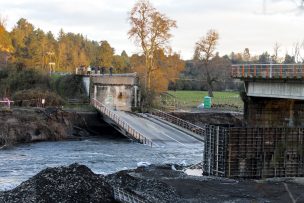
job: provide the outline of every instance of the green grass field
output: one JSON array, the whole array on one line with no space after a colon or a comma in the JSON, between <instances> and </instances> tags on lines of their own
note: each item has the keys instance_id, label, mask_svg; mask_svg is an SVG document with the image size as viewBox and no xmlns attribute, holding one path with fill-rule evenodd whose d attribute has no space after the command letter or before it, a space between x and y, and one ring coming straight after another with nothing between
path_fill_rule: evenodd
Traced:
<instances>
[{"instance_id":1,"label":"green grass field","mask_svg":"<svg viewBox=\"0 0 304 203\"><path fill-rule=\"evenodd\" d=\"M164 99L171 100L175 100L181 107L185 107L187 108L196 107L203 102L205 96L209 96L207 91L168 91L168 94L174 96L172 97L167 97ZM228 92L213 92L214 96L212 99L212 103L218 105L228 105L235 106L239 108L243 108L243 102L241 98L240 97L239 92L230 92L226 91Z\"/></svg>"}]
</instances>

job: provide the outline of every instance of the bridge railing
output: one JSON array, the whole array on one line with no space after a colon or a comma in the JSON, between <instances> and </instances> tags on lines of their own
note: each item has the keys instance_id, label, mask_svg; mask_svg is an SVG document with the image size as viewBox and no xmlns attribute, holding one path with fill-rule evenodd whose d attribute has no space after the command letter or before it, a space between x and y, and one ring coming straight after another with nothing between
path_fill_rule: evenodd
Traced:
<instances>
[{"instance_id":1,"label":"bridge railing","mask_svg":"<svg viewBox=\"0 0 304 203\"><path fill-rule=\"evenodd\" d=\"M121 188L114 188L114 196L115 200L117 200L124 203L148 203L148 201L144 200L141 198L129 192L128 192Z\"/></svg>"},{"instance_id":2,"label":"bridge railing","mask_svg":"<svg viewBox=\"0 0 304 203\"><path fill-rule=\"evenodd\" d=\"M303 79L304 77L304 64L241 64L237 65L232 65L231 70L231 77L236 78L251 78L272 79Z\"/></svg>"},{"instance_id":3,"label":"bridge railing","mask_svg":"<svg viewBox=\"0 0 304 203\"><path fill-rule=\"evenodd\" d=\"M205 127L201 127L184 120L172 115L156 109L155 110L151 112L151 114L159 117L166 121L167 121L181 127L186 129L196 134L204 137L206 133L206 129Z\"/></svg>"},{"instance_id":4,"label":"bridge railing","mask_svg":"<svg viewBox=\"0 0 304 203\"><path fill-rule=\"evenodd\" d=\"M121 119L120 119L119 115L116 114L110 109L104 105L99 101L95 99L92 99L92 103L94 107L114 121L116 124L126 131L129 136L133 139L138 141L139 143L148 145L152 147L153 143L149 138L147 138L141 134L141 133L136 130L125 121Z\"/></svg>"}]
</instances>

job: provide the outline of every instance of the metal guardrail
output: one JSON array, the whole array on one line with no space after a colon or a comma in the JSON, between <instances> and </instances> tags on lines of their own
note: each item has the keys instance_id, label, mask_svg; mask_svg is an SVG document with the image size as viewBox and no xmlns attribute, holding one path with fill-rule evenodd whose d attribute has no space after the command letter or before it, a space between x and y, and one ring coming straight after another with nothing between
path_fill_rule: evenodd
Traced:
<instances>
[{"instance_id":1,"label":"metal guardrail","mask_svg":"<svg viewBox=\"0 0 304 203\"><path fill-rule=\"evenodd\" d=\"M129 134L131 138L137 140L139 143L148 145L152 147L153 143L149 138L147 138L141 134L141 133L136 130L125 121L124 121L116 114L111 110L104 105L102 103L95 99L92 99L92 103L95 108L96 108L101 112L106 115Z\"/></svg>"},{"instance_id":2,"label":"metal guardrail","mask_svg":"<svg viewBox=\"0 0 304 203\"><path fill-rule=\"evenodd\" d=\"M114 190L114 196L115 200L117 200L123 203L148 203L148 202L137 196L129 192L128 192L121 188L116 188L112 189Z\"/></svg>"},{"instance_id":3,"label":"metal guardrail","mask_svg":"<svg viewBox=\"0 0 304 203\"><path fill-rule=\"evenodd\" d=\"M231 77L236 78L247 78L278 79L303 79L304 77L304 64L241 64L237 65L232 65L231 68Z\"/></svg>"},{"instance_id":4,"label":"metal guardrail","mask_svg":"<svg viewBox=\"0 0 304 203\"><path fill-rule=\"evenodd\" d=\"M155 110L151 112L151 114L159 117L166 121L167 121L181 127L186 129L196 134L201 136L205 136L206 132L206 129L196 125L184 120L169 114L159 110Z\"/></svg>"}]
</instances>

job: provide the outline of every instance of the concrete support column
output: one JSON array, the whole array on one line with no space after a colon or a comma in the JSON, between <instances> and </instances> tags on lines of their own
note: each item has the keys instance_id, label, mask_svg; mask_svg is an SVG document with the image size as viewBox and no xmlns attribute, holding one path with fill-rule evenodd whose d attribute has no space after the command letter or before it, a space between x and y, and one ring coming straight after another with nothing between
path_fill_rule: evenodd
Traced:
<instances>
[{"instance_id":1,"label":"concrete support column","mask_svg":"<svg viewBox=\"0 0 304 203\"><path fill-rule=\"evenodd\" d=\"M97 85L94 85L94 99L97 99Z\"/></svg>"},{"instance_id":2,"label":"concrete support column","mask_svg":"<svg viewBox=\"0 0 304 203\"><path fill-rule=\"evenodd\" d=\"M138 86L134 86L134 107L137 107L138 97L137 99L138 96L137 91L138 93Z\"/></svg>"}]
</instances>

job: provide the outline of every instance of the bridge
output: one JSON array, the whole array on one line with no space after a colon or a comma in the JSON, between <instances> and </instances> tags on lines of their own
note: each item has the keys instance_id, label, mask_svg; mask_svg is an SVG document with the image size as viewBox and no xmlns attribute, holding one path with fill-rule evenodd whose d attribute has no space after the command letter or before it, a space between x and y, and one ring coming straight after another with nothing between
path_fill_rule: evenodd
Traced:
<instances>
[{"instance_id":1,"label":"bridge","mask_svg":"<svg viewBox=\"0 0 304 203\"><path fill-rule=\"evenodd\" d=\"M90 91L91 103L102 115L104 120L111 125L128 138L150 146L161 146L168 145L172 143L176 144L177 143L182 146L187 144L200 143L204 142L204 129L200 127L160 111L156 111L150 114L145 114L133 113L132 110L140 105L140 91L138 78L136 74L123 74L105 75L95 74L90 76Z\"/></svg>"},{"instance_id":2,"label":"bridge","mask_svg":"<svg viewBox=\"0 0 304 203\"><path fill-rule=\"evenodd\" d=\"M241 64L237 65L233 65L231 69L231 76L236 79L240 79L244 81L244 85L247 98L245 102L244 111L245 119L248 125L254 127L275 127L279 126L284 127L304 127L304 116L303 112L304 100L304 64Z\"/></svg>"},{"instance_id":3,"label":"bridge","mask_svg":"<svg viewBox=\"0 0 304 203\"><path fill-rule=\"evenodd\" d=\"M239 65L233 65L231 69L231 76L234 78L243 80L245 85L245 89L248 96L259 97L277 98L294 99L304 99L304 90L303 86L304 72L304 64L241 64Z\"/></svg>"}]
</instances>

